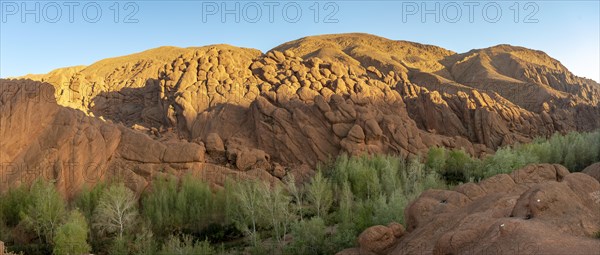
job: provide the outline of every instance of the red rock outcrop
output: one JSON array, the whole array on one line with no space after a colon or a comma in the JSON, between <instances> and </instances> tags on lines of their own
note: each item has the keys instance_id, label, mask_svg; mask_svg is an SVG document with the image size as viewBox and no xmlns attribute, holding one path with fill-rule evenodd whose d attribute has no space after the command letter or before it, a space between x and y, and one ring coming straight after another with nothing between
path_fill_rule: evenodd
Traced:
<instances>
[{"instance_id":1,"label":"red rock outcrop","mask_svg":"<svg viewBox=\"0 0 600 255\"><path fill-rule=\"evenodd\" d=\"M99 181L114 178L122 179L133 191L141 192L154 177L167 174L180 175L190 172L218 186L224 184L227 177L241 179L253 179L258 178L272 183L279 181L264 170L241 173L226 168L213 172L214 166L206 162L204 145L176 139L156 140L141 132L127 128L122 125L87 116L81 111L57 105L53 95L55 89L48 84L26 80L7 81L3 79L0 83L0 153L2 189L43 178L54 181L61 192L68 195L78 191L85 185L93 185Z\"/></svg>"},{"instance_id":2,"label":"red rock outcrop","mask_svg":"<svg viewBox=\"0 0 600 255\"><path fill-rule=\"evenodd\" d=\"M46 75L28 76L38 82L19 80L1 80L5 102L2 106L3 137L0 159L5 166L4 175L24 176L25 170L14 170L14 165L28 165L23 169L43 169L58 174L69 161L93 166L79 166L74 172L104 173L109 169L123 170L134 179L138 190L157 173L179 174L183 171L196 171L209 164L247 172L259 169L283 179L288 174L301 179L307 178L316 164L340 154L387 153L405 156L423 153L431 146L462 148L476 156L492 153L498 147L560 132L593 130L600 127L599 84L573 76L557 61L540 52L505 45L459 54L438 47L388 39L362 34L345 34L302 38L282 45L264 54L257 50L221 45L192 48L163 47L127 56L103 60L89 66L58 69ZM10 95L15 87L21 95L41 90L46 100L39 102L25 96L17 99ZM80 186L83 177L74 177L74 186ZM23 177L7 177L15 185ZM525 99L544 99L531 103ZM510 89L513 83L520 89Z\"/></svg>"},{"instance_id":3,"label":"red rock outcrop","mask_svg":"<svg viewBox=\"0 0 600 255\"><path fill-rule=\"evenodd\" d=\"M378 254L577 254L596 254L600 249L600 242L593 237L600 229L600 183L595 179L583 173L569 173L567 169L559 165L540 164L528 166L509 175L501 174L488 178L477 184L471 183L461 185L452 190L429 190L425 192L405 209L405 218L407 222L407 233L399 238L385 238L386 249L369 248L368 251ZM359 239L360 247L379 247L380 239L369 240L365 245ZM376 232L369 227L361 236Z\"/></svg>"}]
</instances>

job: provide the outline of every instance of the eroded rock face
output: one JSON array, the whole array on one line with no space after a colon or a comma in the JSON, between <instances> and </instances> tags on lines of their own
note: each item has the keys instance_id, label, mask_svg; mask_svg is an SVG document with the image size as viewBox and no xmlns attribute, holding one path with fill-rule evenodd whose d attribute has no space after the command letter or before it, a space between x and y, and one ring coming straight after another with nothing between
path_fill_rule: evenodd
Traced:
<instances>
[{"instance_id":1,"label":"eroded rock face","mask_svg":"<svg viewBox=\"0 0 600 255\"><path fill-rule=\"evenodd\" d=\"M370 247L368 251L378 254L485 254L491 252L497 254L593 254L600 250L600 241L592 237L600 228L600 187L600 183L595 179L583 173L569 173L567 169L559 165L541 164L528 166L509 175L503 174L494 176L477 184L469 183L461 185L452 190L430 190L425 192L405 209L405 218L407 222L407 233L398 238L391 238L385 226L377 226L367 229L359 238L360 247ZM366 239L367 236L387 237ZM378 247L394 246L383 250Z\"/></svg>"},{"instance_id":2,"label":"eroded rock face","mask_svg":"<svg viewBox=\"0 0 600 255\"><path fill-rule=\"evenodd\" d=\"M200 144L174 138L155 139L144 133L107 121L87 116L81 111L57 105L53 96L54 88L49 84L25 80L11 81L1 80L0 86L0 152L2 191L12 186L29 183L38 178L55 181L60 192L68 196L76 193L84 186L91 186L100 181L116 178L124 181L127 186L138 193L142 192L155 177L165 175L180 176L190 172L208 181L214 186L224 185L226 178L245 179L258 179L272 183L280 182L264 170L260 171L237 172L226 168L215 173L211 164L206 163L205 147Z\"/></svg>"},{"instance_id":3,"label":"eroded rock face","mask_svg":"<svg viewBox=\"0 0 600 255\"><path fill-rule=\"evenodd\" d=\"M222 45L187 49L164 47L124 57L101 61L85 68L80 67L56 71L36 78L54 84L59 104L131 126L135 124L160 131L170 129L186 140L207 139L209 134L215 133L224 141L232 138L241 139L246 146L261 149L278 161L312 164L343 151L352 154L371 152L414 154L433 145L462 148L474 154L488 153L499 146L529 141L534 137L551 135L556 132L591 130L600 127L600 111L597 106L600 84L573 76L557 61L540 52L506 45L459 54L438 47L398 41L362 34L345 34L310 37L286 43L265 54L254 50Z\"/></svg>"},{"instance_id":4,"label":"eroded rock face","mask_svg":"<svg viewBox=\"0 0 600 255\"><path fill-rule=\"evenodd\" d=\"M491 154L497 147L559 132L592 130L600 127L600 109L597 96L600 85L574 76L556 61L542 53L517 47L501 46L459 54L438 47L390 40L365 34L346 34L305 38L284 44L264 54L257 50L221 45L193 48L162 47L127 56L103 60L89 66L58 69L48 74L28 77L41 82L1 80L9 89L2 89L11 102L2 104L3 138L0 159L7 164L28 164L28 168L49 170L53 177L70 162L94 163L90 166L77 168L76 173L91 168L93 173L104 173L113 166L148 181L154 173L175 174L196 169L198 164L208 163L242 171L263 170L282 179L289 174L299 179L307 179L316 164L341 154L387 153L407 156L424 153L431 146L461 148L476 156ZM14 87L27 96L29 90L44 90L45 101L35 102L26 96L18 100L9 95ZM7 170L21 176L25 170ZM540 98L544 101L529 102L527 98ZM82 183L81 177L74 178L76 183Z\"/></svg>"}]
</instances>

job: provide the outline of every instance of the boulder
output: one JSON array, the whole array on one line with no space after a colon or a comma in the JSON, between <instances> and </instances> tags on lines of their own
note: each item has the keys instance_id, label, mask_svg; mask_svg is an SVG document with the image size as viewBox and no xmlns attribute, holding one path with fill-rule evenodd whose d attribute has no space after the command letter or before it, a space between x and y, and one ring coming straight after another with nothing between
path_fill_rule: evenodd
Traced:
<instances>
[{"instance_id":1,"label":"boulder","mask_svg":"<svg viewBox=\"0 0 600 255\"><path fill-rule=\"evenodd\" d=\"M392 228L380 225L376 225L368 228L361 233L358 238L359 248L367 252L371 252L377 254L381 254L393 246L396 241L396 237L394 231Z\"/></svg>"},{"instance_id":2,"label":"boulder","mask_svg":"<svg viewBox=\"0 0 600 255\"><path fill-rule=\"evenodd\" d=\"M582 172L591 176L600 182L600 163L595 163L585 168Z\"/></svg>"},{"instance_id":3,"label":"boulder","mask_svg":"<svg viewBox=\"0 0 600 255\"><path fill-rule=\"evenodd\" d=\"M165 153L164 153L162 162L173 163L200 162L204 161L205 152L205 148L199 144L186 142L173 142L171 143L167 143Z\"/></svg>"},{"instance_id":4,"label":"boulder","mask_svg":"<svg viewBox=\"0 0 600 255\"><path fill-rule=\"evenodd\" d=\"M223 142L219 134L215 133L209 133L206 138L205 146L207 152L223 152L225 151L225 147Z\"/></svg>"},{"instance_id":5,"label":"boulder","mask_svg":"<svg viewBox=\"0 0 600 255\"><path fill-rule=\"evenodd\" d=\"M244 171L249 170L253 168L260 168L265 169L269 168L269 155L264 152L264 151L256 149L243 148L242 150L237 153L236 161L236 165L238 169Z\"/></svg>"}]
</instances>

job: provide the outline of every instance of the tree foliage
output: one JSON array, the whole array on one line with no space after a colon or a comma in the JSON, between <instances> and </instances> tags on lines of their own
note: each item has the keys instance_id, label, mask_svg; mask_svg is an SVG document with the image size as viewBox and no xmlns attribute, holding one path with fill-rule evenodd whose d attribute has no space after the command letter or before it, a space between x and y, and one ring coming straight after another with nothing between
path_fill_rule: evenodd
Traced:
<instances>
[{"instance_id":1,"label":"tree foliage","mask_svg":"<svg viewBox=\"0 0 600 255\"><path fill-rule=\"evenodd\" d=\"M324 217L327 215L330 208L333 202L333 194L330 182L324 178L321 172L317 172L317 174L313 178L307 188L307 199L313 209L313 213L318 217Z\"/></svg>"},{"instance_id":2,"label":"tree foliage","mask_svg":"<svg viewBox=\"0 0 600 255\"><path fill-rule=\"evenodd\" d=\"M65 206L65 202L56 189L53 183L38 180L33 183L30 189L30 203L24 210L22 213L22 221L26 224L27 228L35 232L43 244L52 244L54 235L57 229L61 224L66 214Z\"/></svg>"},{"instance_id":3,"label":"tree foliage","mask_svg":"<svg viewBox=\"0 0 600 255\"><path fill-rule=\"evenodd\" d=\"M115 234L120 239L124 239L124 234L132 228L138 216L137 204L137 200L133 192L127 188L122 184L116 184L108 187L106 191L102 193L95 211L94 218L94 227L98 229L103 234Z\"/></svg>"},{"instance_id":4,"label":"tree foliage","mask_svg":"<svg viewBox=\"0 0 600 255\"><path fill-rule=\"evenodd\" d=\"M87 242L88 234L89 230L87 222L85 218L81 212L75 210L70 212L66 223L62 225L58 228L54 237L54 249L53 251L55 255L85 254L91 252L91 246Z\"/></svg>"},{"instance_id":5,"label":"tree foliage","mask_svg":"<svg viewBox=\"0 0 600 255\"><path fill-rule=\"evenodd\" d=\"M160 255L187 255L196 254L209 255L217 253L210 245L207 241L194 242L192 236L184 235L180 237L176 236L171 236L167 239L162 248L158 253Z\"/></svg>"}]
</instances>

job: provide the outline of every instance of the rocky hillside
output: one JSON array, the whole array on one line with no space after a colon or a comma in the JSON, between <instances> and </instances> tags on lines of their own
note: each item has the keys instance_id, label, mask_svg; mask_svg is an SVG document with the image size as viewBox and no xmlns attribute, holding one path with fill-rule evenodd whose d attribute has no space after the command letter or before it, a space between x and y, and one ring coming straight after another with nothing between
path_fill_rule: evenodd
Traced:
<instances>
[{"instance_id":1,"label":"rocky hillside","mask_svg":"<svg viewBox=\"0 0 600 255\"><path fill-rule=\"evenodd\" d=\"M469 183L461 185L452 190L428 190L406 208L404 213L408 223L406 229L398 223L393 223L388 226L373 226L364 231L358 238L361 247L343 250L337 255L364 254L518 254L597 254L600 249L600 241L594 238L600 226L600 186L598 176L600 169L597 165L590 166L584 173L571 173L561 165L540 164L528 166L509 175L505 174L496 175L477 184Z\"/></svg>"},{"instance_id":2,"label":"rocky hillside","mask_svg":"<svg viewBox=\"0 0 600 255\"><path fill-rule=\"evenodd\" d=\"M476 156L492 153L499 146L529 141L533 138L559 132L592 130L600 127L600 84L577 77L543 52L505 45L458 54L435 46L387 39L365 34L344 34L308 37L286 43L264 54L258 50L219 45L191 48L162 47L127 56L102 60L92 65L58 69L45 75L27 76L28 80L1 80L0 157L10 184L18 183L37 169L46 171L53 177L62 177L63 190L77 190L85 183L116 175L129 177L133 188L141 192L154 175L166 174L199 173L215 184L222 184L224 175L259 178L275 182L292 174L298 181L309 175L317 164L339 154L390 153L406 156L422 153L432 146L462 148Z\"/></svg>"}]
</instances>

